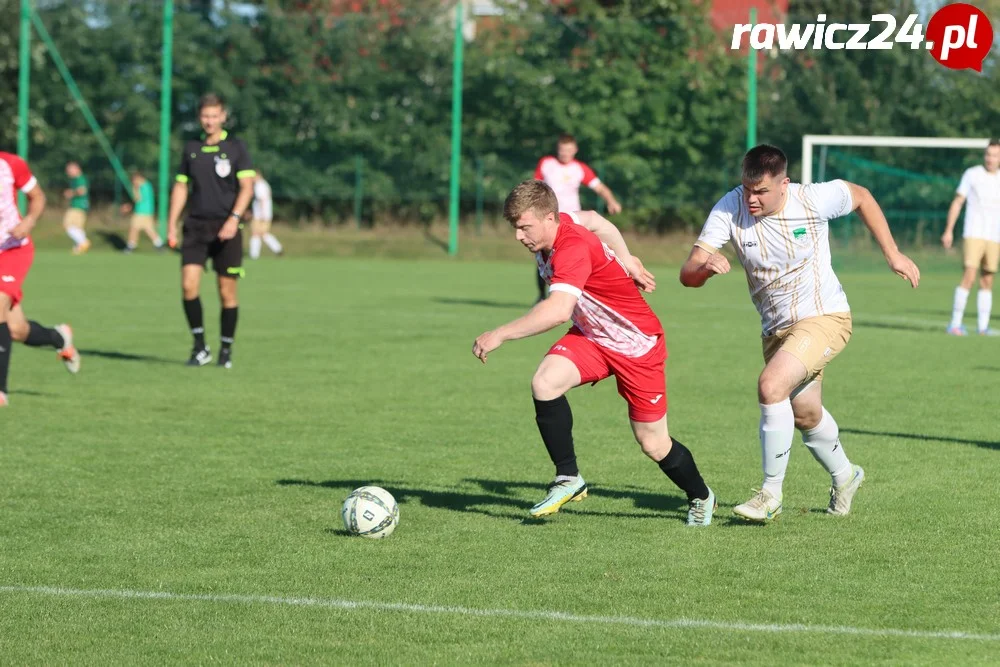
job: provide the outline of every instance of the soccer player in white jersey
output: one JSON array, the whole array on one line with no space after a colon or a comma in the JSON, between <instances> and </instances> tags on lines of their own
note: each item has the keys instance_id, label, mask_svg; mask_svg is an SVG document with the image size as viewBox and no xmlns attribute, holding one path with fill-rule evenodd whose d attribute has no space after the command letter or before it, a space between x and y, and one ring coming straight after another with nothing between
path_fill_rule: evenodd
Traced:
<instances>
[{"instance_id":1,"label":"soccer player in white jersey","mask_svg":"<svg viewBox=\"0 0 1000 667\"><path fill-rule=\"evenodd\" d=\"M595 383L614 375L620 395L626 400L633 433L642 450L686 494L689 502L688 526L709 526L716 506L715 496L703 480L690 451L668 433L665 366L667 352L662 325L637 288L653 291L654 279L631 254L616 227L593 211L560 213L553 189L537 179L518 184L505 201L504 216L515 229L515 238L534 255L540 271L552 288L548 297L520 318L480 335L473 344L473 354L486 364L487 355L507 341L535 336L571 320L572 328L550 348L537 369L531 383L537 427L557 473L544 498L528 512L535 517L556 513L565 503L585 499L588 490L577 466L572 434L573 416L565 394L573 387Z\"/></svg>"},{"instance_id":2,"label":"soccer player in white jersey","mask_svg":"<svg viewBox=\"0 0 1000 667\"><path fill-rule=\"evenodd\" d=\"M750 500L733 508L738 517L765 522L782 511L782 486L796 427L813 456L833 476L828 513L845 516L865 476L862 468L850 462L840 442L838 425L822 404L822 369L845 347L851 336L851 314L846 295L832 268L829 241L829 221L856 211L881 247L889 268L916 288L919 282L919 268L898 250L880 207L866 188L840 180L808 185L791 183L786 174L787 160L780 148L762 144L746 152L742 167L742 183L720 199L709 215L700 236L681 270L680 280L686 287L699 287L716 274L728 273L731 265L719 251L729 241L746 272L751 297L761 316L765 367L758 380L760 417L759 432L763 457L764 483Z\"/></svg>"},{"instance_id":3,"label":"soccer player in white jersey","mask_svg":"<svg viewBox=\"0 0 1000 667\"><path fill-rule=\"evenodd\" d=\"M609 188L602 183L590 166L576 158L578 146L574 136L570 134L563 134L558 138L556 156L548 155L541 158L536 167L534 178L543 181L552 188L557 198L560 213L569 213L581 210L579 191L581 185L586 185L605 201L609 215L615 215L621 211L621 206ZM538 278L539 300L544 299L546 285L539 274Z\"/></svg>"},{"instance_id":4,"label":"soccer player in white jersey","mask_svg":"<svg viewBox=\"0 0 1000 667\"><path fill-rule=\"evenodd\" d=\"M953 231L963 204L967 203L963 236L964 273L954 295L952 319L947 330L950 335L965 336L967 331L963 323L965 307L978 270L980 271L979 290L977 296L977 327L980 335L998 335L989 327L992 305L992 289L994 278L1000 264L1000 139L992 139L984 152L984 164L967 169L964 173L948 212L946 228L941 240L944 247L949 250L953 244Z\"/></svg>"},{"instance_id":5,"label":"soccer player in white jersey","mask_svg":"<svg viewBox=\"0 0 1000 667\"><path fill-rule=\"evenodd\" d=\"M280 257L283 253L283 248L280 242L271 232L271 227L273 216L273 207L271 187L264 178L260 170L257 170L253 188L254 196L252 207L251 234L249 251L251 260L260 258L262 243L266 244L271 251Z\"/></svg>"}]
</instances>

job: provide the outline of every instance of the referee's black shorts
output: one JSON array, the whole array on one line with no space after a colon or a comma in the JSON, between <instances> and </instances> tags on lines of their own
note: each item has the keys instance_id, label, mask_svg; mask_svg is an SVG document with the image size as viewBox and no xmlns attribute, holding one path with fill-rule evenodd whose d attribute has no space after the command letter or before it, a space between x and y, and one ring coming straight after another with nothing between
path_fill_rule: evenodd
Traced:
<instances>
[{"instance_id":1,"label":"referee's black shorts","mask_svg":"<svg viewBox=\"0 0 1000 667\"><path fill-rule=\"evenodd\" d=\"M182 265L206 265L208 259L212 258L213 270L220 275L238 279L244 275L242 264L243 253L242 230L238 230L233 238L225 241L219 240L218 235L224 222L202 220L189 218L184 221L181 252L182 256Z\"/></svg>"}]
</instances>

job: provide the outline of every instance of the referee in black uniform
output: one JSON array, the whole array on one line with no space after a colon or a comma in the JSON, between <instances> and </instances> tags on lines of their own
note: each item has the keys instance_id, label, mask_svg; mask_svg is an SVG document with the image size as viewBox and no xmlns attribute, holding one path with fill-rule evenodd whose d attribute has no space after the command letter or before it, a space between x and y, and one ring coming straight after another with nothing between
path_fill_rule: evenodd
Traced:
<instances>
[{"instance_id":1,"label":"referee in black uniform","mask_svg":"<svg viewBox=\"0 0 1000 667\"><path fill-rule=\"evenodd\" d=\"M204 366L213 360L205 341L200 291L201 276L210 257L217 275L221 313L221 347L218 359L219 367L232 368L231 348L235 335L238 313L237 281L243 275L240 221L252 199L255 173L249 152L243 142L230 136L222 129L227 117L224 103L217 95L207 94L199 101L199 119L204 132L201 141L187 141L170 198L168 242L176 248L178 221L191 193L191 205L183 224L182 257L182 284L184 312L195 340L188 366Z\"/></svg>"}]
</instances>

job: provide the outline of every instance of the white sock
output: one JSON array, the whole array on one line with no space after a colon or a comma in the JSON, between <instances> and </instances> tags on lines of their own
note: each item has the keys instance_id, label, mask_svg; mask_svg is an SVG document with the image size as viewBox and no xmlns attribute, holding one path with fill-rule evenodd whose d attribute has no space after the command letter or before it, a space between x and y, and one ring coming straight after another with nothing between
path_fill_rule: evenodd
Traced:
<instances>
[{"instance_id":1,"label":"white sock","mask_svg":"<svg viewBox=\"0 0 1000 667\"><path fill-rule=\"evenodd\" d=\"M69 237L73 240L76 245L82 245L86 240L86 236L84 232L81 228L75 227L67 227L66 231Z\"/></svg>"},{"instance_id":2,"label":"white sock","mask_svg":"<svg viewBox=\"0 0 1000 667\"><path fill-rule=\"evenodd\" d=\"M282 252L282 246L278 240L273 234L268 233L263 236L264 243L268 246L271 251L277 254Z\"/></svg>"},{"instance_id":3,"label":"white sock","mask_svg":"<svg viewBox=\"0 0 1000 667\"><path fill-rule=\"evenodd\" d=\"M790 400L786 399L776 404L760 404L761 416L759 432L762 450L764 477L762 489L768 491L777 501L782 499L782 485L789 459L795 429L794 424L794 416Z\"/></svg>"},{"instance_id":4,"label":"white sock","mask_svg":"<svg viewBox=\"0 0 1000 667\"><path fill-rule=\"evenodd\" d=\"M977 294L978 328L979 331L984 331L988 329L991 317L992 299L992 291L988 290L980 289Z\"/></svg>"},{"instance_id":5,"label":"white sock","mask_svg":"<svg viewBox=\"0 0 1000 667\"><path fill-rule=\"evenodd\" d=\"M162 247L163 243L163 241L161 237L157 236L153 239L154 247L158 248Z\"/></svg>"},{"instance_id":6,"label":"white sock","mask_svg":"<svg viewBox=\"0 0 1000 667\"><path fill-rule=\"evenodd\" d=\"M251 259L258 259L260 255L262 246L261 242L261 238L258 236L253 236L250 241L250 245L249 250Z\"/></svg>"},{"instance_id":7,"label":"white sock","mask_svg":"<svg viewBox=\"0 0 1000 667\"><path fill-rule=\"evenodd\" d=\"M964 317L964 313L969 295L969 291L960 286L955 288L952 320L949 328L956 328L961 326Z\"/></svg>"},{"instance_id":8,"label":"white sock","mask_svg":"<svg viewBox=\"0 0 1000 667\"><path fill-rule=\"evenodd\" d=\"M803 440L805 444L816 459L831 475L835 486L840 486L851 480L853 470L850 462L839 440L839 427L830 413L823 407L821 420L815 428L802 432Z\"/></svg>"},{"instance_id":9,"label":"white sock","mask_svg":"<svg viewBox=\"0 0 1000 667\"><path fill-rule=\"evenodd\" d=\"M129 242L127 244L127 249L131 250L135 250L137 246L135 243Z\"/></svg>"}]
</instances>

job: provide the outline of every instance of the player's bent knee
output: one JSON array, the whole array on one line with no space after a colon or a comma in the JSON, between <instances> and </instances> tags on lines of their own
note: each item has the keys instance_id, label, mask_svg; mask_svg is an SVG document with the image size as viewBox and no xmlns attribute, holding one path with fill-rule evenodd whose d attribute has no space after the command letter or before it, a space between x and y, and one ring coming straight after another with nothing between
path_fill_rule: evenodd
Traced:
<instances>
[{"instance_id":1,"label":"player's bent knee","mask_svg":"<svg viewBox=\"0 0 1000 667\"><path fill-rule=\"evenodd\" d=\"M553 400L565 394L571 387L557 377L556 374L540 369L533 377L531 383L531 388L532 396L537 400L544 401Z\"/></svg>"},{"instance_id":2,"label":"player's bent knee","mask_svg":"<svg viewBox=\"0 0 1000 667\"><path fill-rule=\"evenodd\" d=\"M637 436L637 440L643 453L648 457L654 461L660 461L669 454L672 444L669 437L664 438L658 434L655 436Z\"/></svg>"},{"instance_id":3,"label":"player's bent knee","mask_svg":"<svg viewBox=\"0 0 1000 667\"><path fill-rule=\"evenodd\" d=\"M30 330L30 326L24 320L16 321L8 319L7 321L12 340L16 342L24 342L28 337Z\"/></svg>"},{"instance_id":4,"label":"player's bent knee","mask_svg":"<svg viewBox=\"0 0 1000 667\"><path fill-rule=\"evenodd\" d=\"M794 416L795 426L798 430L807 431L814 429L818 426L822 418L822 410L816 411L810 409L808 411L801 413L796 411Z\"/></svg>"},{"instance_id":5,"label":"player's bent knee","mask_svg":"<svg viewBox=\"0 0 1000 667\"><path fill-rule=\"evenodd\" d=\"M761 375L758 382L758 393L760 402L764 404L770 404L777 403L789 398L789 393L783 383L770 375Z\"/></svg>"}]
</instances>

